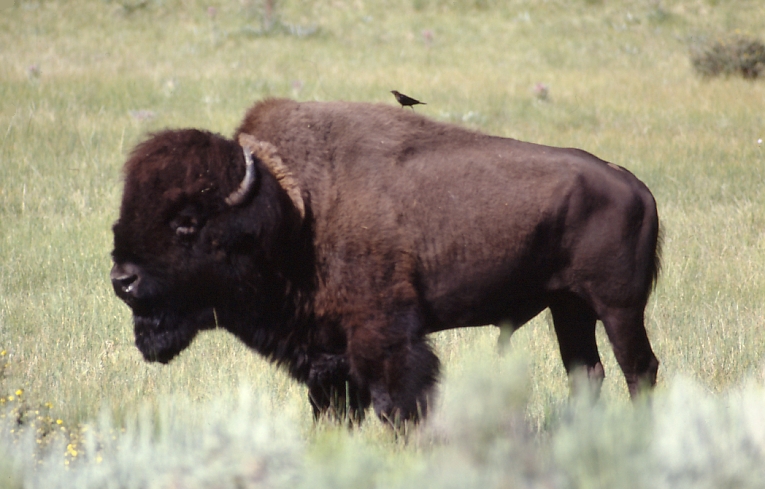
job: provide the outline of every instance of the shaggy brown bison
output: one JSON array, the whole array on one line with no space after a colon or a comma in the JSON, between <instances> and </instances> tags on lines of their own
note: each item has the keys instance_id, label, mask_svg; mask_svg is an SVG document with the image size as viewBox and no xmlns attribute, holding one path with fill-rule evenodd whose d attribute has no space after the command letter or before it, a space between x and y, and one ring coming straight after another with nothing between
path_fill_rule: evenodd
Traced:
<instances>
[{"instance_id":1,"label":"shaggy brown bison","mask_svg":"<svg viewBox=\"0 0 765 489\"><path fill-rule=\"evenodd\" d=\"M478 133L385 105L265 100L250 109L233 139L193 129L160 131L135 147L125 165L124 195L114 233L112 281L115 292L133 310L136 344L147 360L166 363L188 346L200 330L221 326L307 384L315 415L346 405L358 416L371 404L382 419L415 419L426 412L440 366L425 336L448 328L507 323L516 329L549 307L566 370L581 366L597 383L604 378L595 339L596 320L602 320L631 394L655 383L658 364L644 329L644 309L657 275L659 225L655 202L647 187L628 171L580 150L548 147Z\"/></svg>"}]
</instances>

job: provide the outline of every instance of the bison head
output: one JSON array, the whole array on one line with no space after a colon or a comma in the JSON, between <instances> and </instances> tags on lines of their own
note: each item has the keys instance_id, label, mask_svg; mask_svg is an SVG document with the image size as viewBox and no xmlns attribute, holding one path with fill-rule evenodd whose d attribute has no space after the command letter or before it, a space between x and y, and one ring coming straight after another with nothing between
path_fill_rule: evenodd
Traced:
<instances>
[{"instance_id":1,"label":"bison head","mask_svg":"<svg viewBox=\"0 0 765 489\"><path fill-rule=\"evenodd\" d=\"M125 183L119 218L114 225L113 267L110 275L115 293L133 310L136 346L147 360L166 363L187 347L200 330L215 327L216 321L258 313L256 297L261 293L291 233L302 218L304 209L299 190L271 145L243 134L238 143L215 134L196 130L158 132L134 149L125 165Z\"/></svg>"}]
</instances>

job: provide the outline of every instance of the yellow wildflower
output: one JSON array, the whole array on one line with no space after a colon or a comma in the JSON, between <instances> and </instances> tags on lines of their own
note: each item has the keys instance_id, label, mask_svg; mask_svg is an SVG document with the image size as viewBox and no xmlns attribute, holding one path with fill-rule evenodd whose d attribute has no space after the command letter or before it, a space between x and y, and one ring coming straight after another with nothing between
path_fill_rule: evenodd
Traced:
<instances>
[{"instance_id":1,"label":"yellow wildflower","mask_svg":"<svg viewBox=\"0 0 765 489\"><path fill-rule=\"evenodd\" d=\"M1 352L0 350L0 356L4 356L8 353L7 352L6 350L2 350Z\"/></svg>"},{"instance_id":2,"label":"yellow wildflower","mask_svg":"<svg viewBox=\"0 0 765 489\"><path fill-rule=\"evenodd\" d=\"M63 420L59 419L57 419L56 422L56 424L60 425L63 424Z\"/></svg>"},{"instance_id":3,"label":"yellow wildflower","mask_svg":"<svg viewBox=\"0 0 765 489\"><path fill-rule=\"evenodd\" d=\"M17 390L16 390L15 394L20 397L21 396L23 395L23 389L19 389Z\"/></svg>"}]
</instances>

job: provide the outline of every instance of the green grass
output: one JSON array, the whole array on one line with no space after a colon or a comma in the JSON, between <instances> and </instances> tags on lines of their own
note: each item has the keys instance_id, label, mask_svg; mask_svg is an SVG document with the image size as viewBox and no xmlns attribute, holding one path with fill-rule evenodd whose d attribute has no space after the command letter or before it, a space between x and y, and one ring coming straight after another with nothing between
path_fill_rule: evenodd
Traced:
<instances>
[{"instance_id":1,"label":"green grass","mask_svg":"<svg viewBox=\"0 0 765 489\"><path fill-rule=\"evenodd\" d=\"M446 332L433 338L445 369L445 385L437 416L450 441L401 442L374 419L352 436L311 422L304 389L222 332L206 333L168 367L144 363L133 343L129 310L113 296L108 279L111 223L116 219L121 189L120 169L130 148L150 131L168 127L199 127L230 135L251 102L271 95L307 100L352 100L395 103L388 90L397 89L428 102L418 113L496 134L553 145L580 147L630 169L650 186L657 199L664 232L663 273L647 310L649 334L662 365L653 412L706 454L718 453L686 427L678 395L698 396L712 408L699 407L698 416L714 425L719 439L738 440L736 433L753 433L740 418L726 418L720 406L762 392L745 382L761 374L765 359L765 145L765 83L736 78L705 80L693 74L688 45L693 36L739 32L762 37L765 14L758 1L720 2L689 0L654 2L431 0L277 2L276 28L264 33L261 3L250 0L221 3L188 0L31 2L0 3L0 351L0 398L24 388L23 403L29 410L51 402L50 415L75 432L108 411L119 428L144 409L167 410L167 398L186 398L190 426L199 427L214 402L234 402L239 385L250 385L270 411L291 410L286 422L294 434L294 455L304 464L292 469L297 479L313 474L330 486L336 467L349 466L338 486L373 476L386 488L432 479L431 486L498 485L526 469L514 464L503 473L499 462L512 454L503 448L474 465L468 432L482 430L466 411L473 396L488 407L519 374L528 382L507 416L520 412L531 441L511 430L484 446L529 442L530 471L540 477L579 477L581 487L599 487L597 457L621 467L631 451L659 442L628 431L645 425L619 424L617 419L631 416L623 380L602 331L598 337L607 373L601 404L580 410L578 419L567 425L568 387L549 320L543 314L512 337L512 354L525 358L526 370L507 367L508 380L475 372L476 357L500 363L494 328ZM613 458L565 452L582 436L595 446L614 450ZM0 443L0 470L35 487L23 464L7 467ZM459 378L483 379L485 387L460 396ZM169 438L139 455L149 460L178 441ZM531 88L539 81L550 86L549 101L536 100ZM666 440L661 447L679 459L672 470L683 470L682 450ZM588 425L600 413L610 420L601 431ZM61 460L44 465L52 480L63 466ZM146 474L175 470L174 465L155 465ZM489 427L509 422L486 415ZM674 382L676 378L693 378L692 388ZM650 460L638 457L637 466L656 468ZM676 408L670 415L656 408L668 403ZM110 454L114 466L132 463ZM283 415L254 420L267 425ZM575 475L577 462L591 472Z\"/></svg>"}]
</instances>

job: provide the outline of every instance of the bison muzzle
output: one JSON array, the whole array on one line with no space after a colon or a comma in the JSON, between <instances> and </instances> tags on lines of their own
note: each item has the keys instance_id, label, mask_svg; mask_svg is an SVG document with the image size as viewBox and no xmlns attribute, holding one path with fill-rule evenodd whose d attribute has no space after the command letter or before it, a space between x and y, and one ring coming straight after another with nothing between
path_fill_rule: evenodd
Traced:
<instances>
[{"instance_id":1,"label":"bison muzzle","mask_svg":"<svg viewBox=\"0 0 765 489\"><path fill-rule=\"evenodd\" d=\"M628 171L580 150L549 147L481 134L383 105L266 100L251 107L233 139L194 129L170 130L153 134L134 149L124 167L124 194L114 232L112 281L115 292L133 310L136 344L147 360L166 363L188 346L200 330L223 327L270 360L286 367L293 377L306 384L316 417L349 406L351 416L361 416L370 403L383 419L416 419L427 412L440 366L427 340L427 334L451 328L499 323L515 329L549 307L566 371L581 367L598 384L604 376L595 338L596 320L602 321L631 395L655 383L658 365L644 328L644 310L659 270L659 224L655 201L646 186Z\"/></svg>"}]
</instances>

